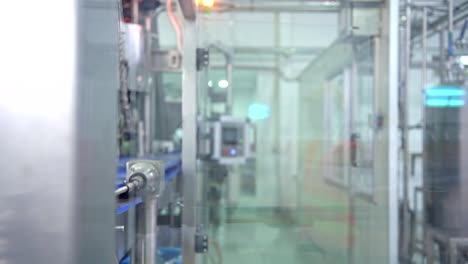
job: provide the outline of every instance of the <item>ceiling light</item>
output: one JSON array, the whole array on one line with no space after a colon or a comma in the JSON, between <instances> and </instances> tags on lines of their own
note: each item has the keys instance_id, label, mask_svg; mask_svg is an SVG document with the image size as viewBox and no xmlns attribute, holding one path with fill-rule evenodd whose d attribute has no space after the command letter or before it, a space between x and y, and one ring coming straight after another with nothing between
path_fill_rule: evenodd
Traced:
<instances>
[{"instance_id":1,"label":"ceiling light","mask_svg":"<svg viewBox=\"0 0 468 264\"><path fill-rule=\"evenodd\" d=\"M467 66L468 66L468 56L462 56L459 58L459 62L464 65Z\"/></svg>"},{"instance_id":2,"label":"ceiling light","mask_svg":"<svg viewBox=\"0 0 468 264\"><path fill-rule=\"evenodd\" d=\"M229 86L229 82L226 80L221 80L218 82L218 86L221 88L228 88Z\"/></svg>"}]
</instances>

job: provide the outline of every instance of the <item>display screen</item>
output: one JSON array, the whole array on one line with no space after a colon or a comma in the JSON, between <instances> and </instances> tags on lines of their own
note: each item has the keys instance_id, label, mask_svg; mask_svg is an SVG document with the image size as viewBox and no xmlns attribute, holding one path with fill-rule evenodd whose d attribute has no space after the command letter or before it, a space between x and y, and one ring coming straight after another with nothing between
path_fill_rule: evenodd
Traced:
<instances>
[{"instance_id":1,"label":"display screen","mask_svg":"<svg viewBox=\"0 0 468 264\"><path fill-rule=\"evenodd\" d=\"M222 138L223 144L228 145L236 145L240 142L239 141L238 129L234 127L223 127L222 130Z\"/></svg>"}]
</instances>

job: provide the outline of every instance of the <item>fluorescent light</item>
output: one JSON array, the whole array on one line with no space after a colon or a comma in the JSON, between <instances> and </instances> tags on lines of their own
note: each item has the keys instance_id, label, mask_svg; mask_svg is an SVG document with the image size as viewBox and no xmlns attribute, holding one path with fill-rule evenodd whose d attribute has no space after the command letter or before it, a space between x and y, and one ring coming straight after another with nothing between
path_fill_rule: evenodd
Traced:
<instances>
[{"instance_id":1,"label":"fluorescent light","mask_svg":"<svg viewBox=\"0 0 468 264\"><path fill-rule=\"evenodd\" d=\"M426 100L426 106L433 107L460 107L464 105L464 100L458 99L453 100L449 99L430 99Z\"/></svg>"},{"instance_id":2,"label":"fluorescent light","mask_svg":"<svg viewBox=\"0 0 468 264\"><path fill-rule=\"evenodd\" d=\"M442 96L446 96L444 97L453 96L464 96L465 94L465 90L462 90L464 89L457 87L443 86L439 86L437 87L426 89L426 96L435 96L433 97Z\"/></svg>"},{"instance_id":3,"label":"fluorescent light","mask_svg":"<svg viewBox=\"0 0 468 264\"><path fill-rule=\"evenodd\" d=\"M221 80L218 82L218 86L221 88L228 88L229 86L229 82L226 80Z\"/></svg>"},{"instance_id":4,"label":"fluorescent light","mask_svg":"<svg viewBox=\"0 0 468 264\"><path fill-rule=\"evenodd\" d=\"M213 82L214 81L210 80L208 82L208 87L213 87Z\"/></svg>"}]
</instances>

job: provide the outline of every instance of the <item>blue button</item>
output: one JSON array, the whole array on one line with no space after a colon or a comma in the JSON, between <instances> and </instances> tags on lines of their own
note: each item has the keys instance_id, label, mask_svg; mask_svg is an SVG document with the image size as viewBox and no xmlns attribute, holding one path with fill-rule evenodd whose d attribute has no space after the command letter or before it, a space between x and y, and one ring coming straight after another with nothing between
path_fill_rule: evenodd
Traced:
<instances>
[{"instance_id":1,"label":"blue button","mask_svg":"<svg viewBox=\"0 0 468 264\"><path fill-rule=\"evenodd\" d=\"M231 156L235 156L237 154L237 150L235 149L231 149L230 152Z\"/></svg>"}]
</instances>

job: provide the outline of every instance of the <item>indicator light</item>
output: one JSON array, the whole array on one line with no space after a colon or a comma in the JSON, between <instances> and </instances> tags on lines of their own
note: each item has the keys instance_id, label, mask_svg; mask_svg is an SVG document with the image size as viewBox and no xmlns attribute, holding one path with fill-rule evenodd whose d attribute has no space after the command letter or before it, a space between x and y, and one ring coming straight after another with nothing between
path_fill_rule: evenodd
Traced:
<instances>
[{"instance_id":1,"label":"indicator light","mask_svg":"<svg viewBox=\"0 0 468 264\"><path fill-rule=\"evenodd\" d=\"M215 0L194 0L196 6L199 6L207 8L212 8L214 5L215 4Z\"/></svg>"}]
</instances>

